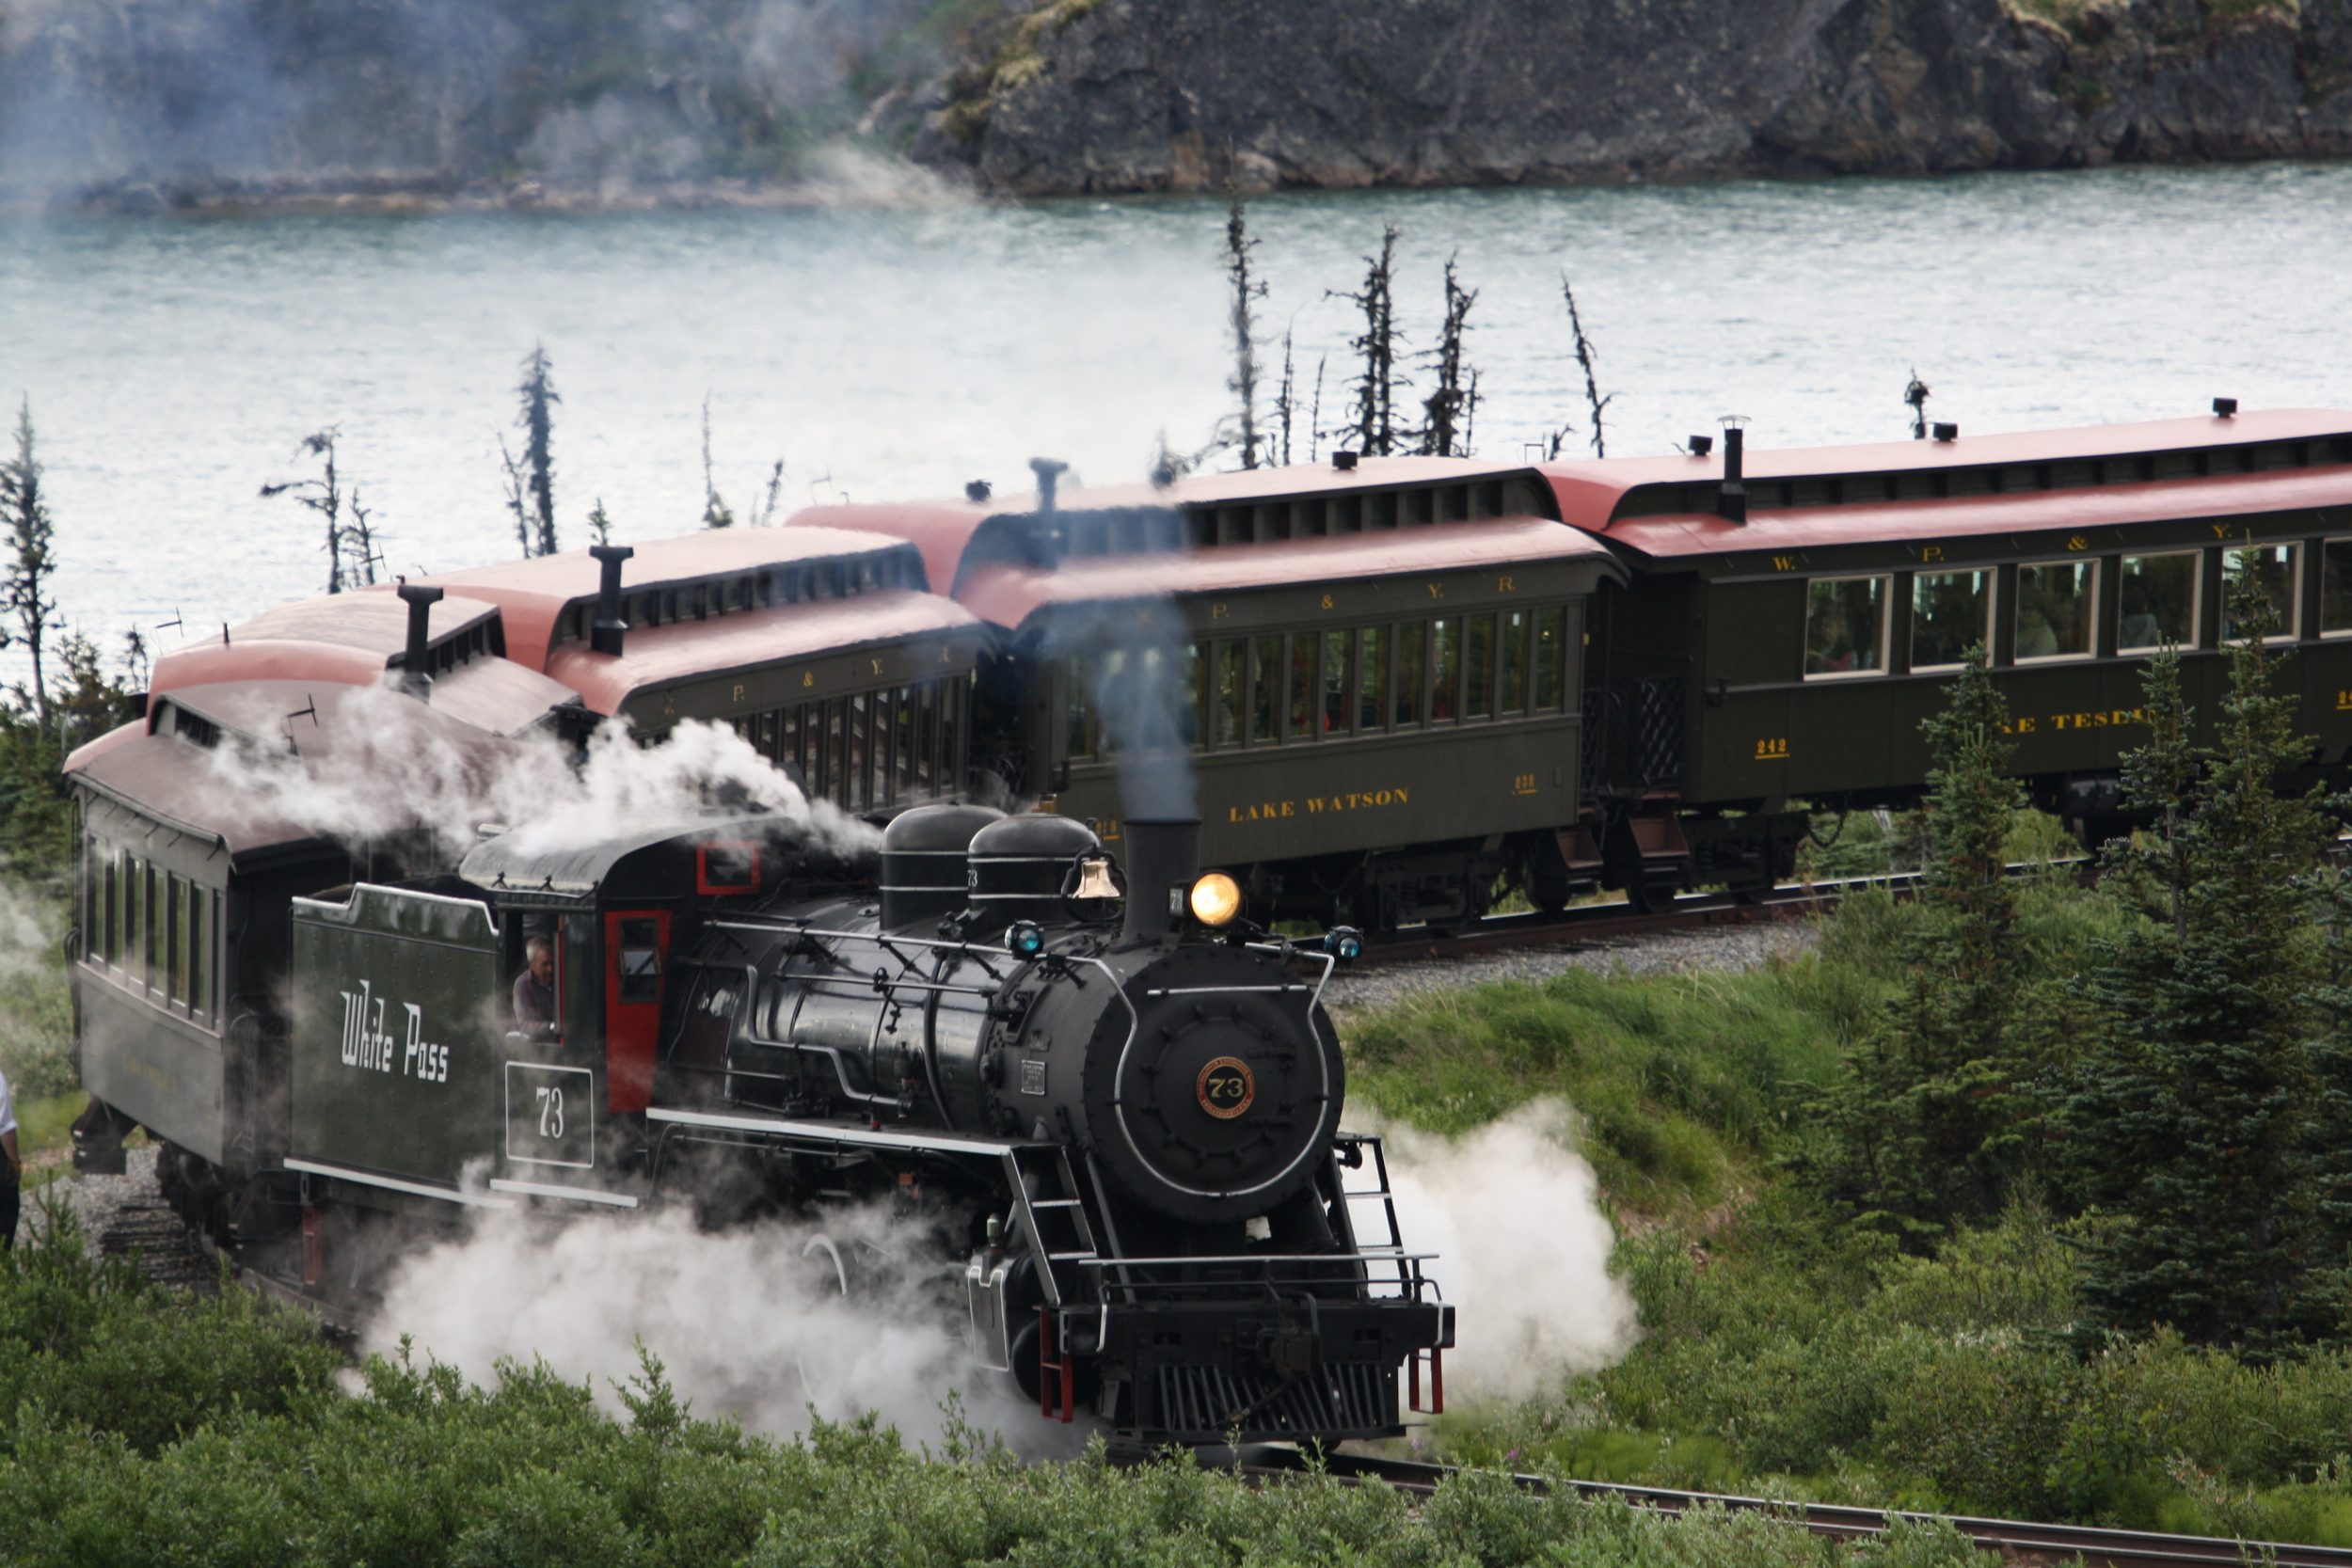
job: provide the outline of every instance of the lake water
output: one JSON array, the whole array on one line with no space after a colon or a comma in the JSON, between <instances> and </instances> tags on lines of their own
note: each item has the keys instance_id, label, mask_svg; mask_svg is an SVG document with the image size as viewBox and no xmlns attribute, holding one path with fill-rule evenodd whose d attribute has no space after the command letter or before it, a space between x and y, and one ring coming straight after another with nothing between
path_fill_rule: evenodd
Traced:
<instances>
[{"instance_id":1,"label":"lake water","mask_svg":"<svg viewBox=\"0 0 2352 1568\"><path fill-rule=\"evenodd\" d=\"M373 512L392 571L471 564L516 553L502 502L498 436L512 436L518 358L544 343L563 399L556 430L557 499L567 546L586 543L585 513L601 497L622 542L690 530L701 515L704 402L717 487L743 515L783 459L782 503L953 493L970 478L1025 487L1030 455L1062 457L1089 482L1140 478L1159 440L1197 448L1231 404L1220 201L1170 198L659 214L101 218L0 223L0 397L30 397L59 532L65 616L112 644L128 626L180 622L194 634L323 588L326 568L312 514L259 487L313 471L294 451L306 432L338 428L343 474ZM1398 311L1416 347L1432 338L1447 256L1478 294L1469 356L1480 372L1479 453L1511 458L1565 420L1587 423L1558 288L1567 271L1597 349L1613 454L1656 453L1725 412L1748 415L1756 447L1903 437L1913 367L1935 389L1930 414L1974 433L2200 413L2219 394L2253 406L2351 405L2352 167L2262 166L1679 187L1310 194L1252 201L1264 335L1294 334L1302 429L1319 358L1327 354L1322 422L1339 423L1351 308L1325 291L1355 287L1386 223L1401 228Z\"/></svg>"}]
</instances>

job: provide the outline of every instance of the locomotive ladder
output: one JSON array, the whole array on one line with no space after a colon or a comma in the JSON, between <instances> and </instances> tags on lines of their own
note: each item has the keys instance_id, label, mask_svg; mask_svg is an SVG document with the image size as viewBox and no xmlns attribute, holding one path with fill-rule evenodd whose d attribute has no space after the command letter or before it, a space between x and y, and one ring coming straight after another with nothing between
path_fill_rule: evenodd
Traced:
<instances>
[{"instance_id":1,"label":"locomotive ladder","mask_svg":"<svg viewBox=\"0 0 2352 1568\"><path fill-rule=\"evenodd\" d=\"M1078 1305L1061 1285L1065 1273L1073 1283L1085 1277L1087 1265L1099 1259L1100 1252L1087 1208L1064 1146L1029 1144L1008 1147L1003 1156L1015 1211L1022 1229L1039 1254L1041 1283L1048 1300L1040 1306L1040 1400L1042 1414L1066 1422L1074 1419L1075 1363L1063 1347L1060 1320L1069 1308Z\"/></svg>"},{"instance_id":2,"label":"locomotive ladder","mask_svg":"<svg viewBox=\"0 0 2352 1568\"><path fill-rule=\"evenodd\" d=\"M1411 1294L1411 1286L1394 1199L1393 1185L1385 1161L1384 1139L1367 1135L1340 1140L1370 1153L1375 1186L1355 1189L1346 1185L1346 1165L1334 1154L1331 1166L1340 1199L1339 1209L1348 1227L1350 1242L1354 1243L1353 1203L1378 1200L1390 1237L1384 1248L1356 1248L1369 1265L1374 1257L1385 1255L1395 1261L1400 1291ZM1407 1364L1409 1410L1422 1414L1443 1414L1442 1352L1433 1347L1412 1352ZM1425 1409L1421 1401L1421 1375L1425 1363L1431 1377L1431 1402Z\"/></svg>"}]
</instances>

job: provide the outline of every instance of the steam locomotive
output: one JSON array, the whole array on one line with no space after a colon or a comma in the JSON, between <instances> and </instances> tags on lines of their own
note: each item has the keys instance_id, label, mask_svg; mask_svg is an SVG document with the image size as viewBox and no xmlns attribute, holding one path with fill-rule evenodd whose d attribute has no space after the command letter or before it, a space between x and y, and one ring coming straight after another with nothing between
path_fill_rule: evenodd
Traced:
<instances>
[{"instance_id":1,"label":"steam locomotive","mask_svg":"<svg viewBox=\"0 0 2352 1568\"><path fill-rule=\"evenodd\" d=\"M1321 990L1359 940L1344 927L1305 946L1250 927L1232 877L1199 870L1199 821L1129 822L1122 865L1081 821L954 803L914 806L888 823L877 853L839 849L777 814L737 803L589 833L558 819L481 829L459 856L412 835L335 840L262 809L217 767L222 752L322 776L342 756L438 747L459 767L485 768L580 719L560 689L517 680L459 606L448 658L435 657L435 590L410 588L409 643L377 689L249 679L183 688L69 763L86 803L78 1050L92 1105L75 1130L77 1165L119 1169L131 1126L159 1138L164 1189L255 1280L345 1316L366 1307L384 1264L485 1209L636 1210L690 1201L710 1221L886 1204L955 1275L973 1353L1063 1422L1086 1410L1135 1443L1371 1438L1401 1432L1400 1373L1437 1408L1454 1318L1398 1230L1379 1140L1341 1131L1345 1072ZM834 1248L838 1288L860 1284Z\"/></svg>"}]
</instances>

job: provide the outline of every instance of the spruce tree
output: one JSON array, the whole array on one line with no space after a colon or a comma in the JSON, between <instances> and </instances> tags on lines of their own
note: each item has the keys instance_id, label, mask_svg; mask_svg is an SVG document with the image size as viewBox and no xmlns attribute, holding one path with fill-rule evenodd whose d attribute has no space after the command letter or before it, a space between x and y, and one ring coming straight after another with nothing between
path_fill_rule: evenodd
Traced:
<instances>
[{"instance_id":1,"label":"spruce tree","mask_svg":"<svg viewBox=\"0 0 2352 1568\"><path fill-rule=\"evenodd\" d=\"M44 669L50 626L58 607L49 589L56 571L54 524L42 494L28 398L22 403L15 434L16 457L0 465L0 527L7 529L9 558L4 574L0 574L0 604L15 622L16 635L29 655L34 711L44 725L50 721L51 706ZM0 647L10 640L0 633Z\"/></svg>"},{"instance_id":2,"label":"spruce tree","mask_svg":"<svg viewBox=\"0 0 2352 1568\"><path fill-rule=\"evenodd\" d=\"M517 425L524 433L524 464L529 512L525 541L525 555L551 555L559 552L552 473L552 406L562 400L551 383L551 365L542 345L537 344L520 363L524 377L517 387L518 407Z\"/></svg>"},{"instance_id":3,"label":"spruce tree","mask_svg":"<svg viewBox=\"0 0 2352 1568\"><path fill-rule=\"evenodd\" d=\"M2021 1086L2037 1065L2017 1039L2016 890L2006 870L2005 845L2013 816L2025 801L2008 773L2007 705L1994 685L1981 646L1970 649L1945 710L1922 723L1933 760L1924 816L1927 849L1915 923L1901 950L1902 990L1878 1026L1853 1053L1850 1081L1816 1108L1828 1142L1811 1160L1816 1181L1854 1212L1856 1223L1891 1233L1909 1246L1928 1245L1955 1225L1996 1216L2029 1178L2034 1103Z\"/></svg>"},{"instance_id":4,"label":"spruce tree","mask_svg":"<svg viewBox=\"0 0 2352 1568\"><path fill-rule=\"evenodd\" d=\"M2312 1042L2323 947L2312 927L2314 865L2334 832L2315 796L2282 795L2278 781L2309 759L2311 741L2294 733L2295 701L2274 690L2283 657L2263 645L2280 619L2257 588L2233 594L2231 623L2247 636L2226 653L2229 682L2209 746L2192 752L2176 657L2153 659L2144 689L2151 741L2127 759L2128 803L2157 815L2157 830L2110 856L2112 884L2143 919L2134 930L2097 948L2084 987L2105 1027L2060 1114L2071 1137L2078 1191L2095 1206L2085 1234L2084 1297L2098 1325L2139 1333L2168 1323L2193 1341L2267 1355L2312 1330L2325 1258L2312 1155L2326 1106Z\"/></svg>"}]
</instances>

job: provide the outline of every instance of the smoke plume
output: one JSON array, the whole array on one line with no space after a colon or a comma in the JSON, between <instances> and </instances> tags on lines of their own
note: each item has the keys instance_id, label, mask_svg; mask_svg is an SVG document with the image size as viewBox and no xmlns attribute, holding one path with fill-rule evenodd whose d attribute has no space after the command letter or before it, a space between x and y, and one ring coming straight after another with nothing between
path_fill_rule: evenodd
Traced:
<instances>
[{"instance_id":1,"label":"smoke plume","mask_svg":"<svg viewBox=\"0 0 2352 1568\"><path fill-rule=\"evenodd\" d=\"M204 754L225 801L234 801L250 822L287 821L354 847L425 831L452 864L475 842L478 824L506 823L534 853L575 847L672 821L684 823L714 805L768 812L779 836L813 841L842 854L878 846L878 832L828 801L811 800L730 728L685 721L655 746L639 747L624 720L609 721L595 733L577 769L554 736L539 733L510 743L453 748L427 707L387 685L348 690L335 711L336 728L314 742L298 723L292 732L297 750L286 752L225 745Z\"/></svg>"},{"instance_id":2,"label":"smoke plume","mask_svg":"<svg viewBox=\"0 0 2352 1568\"><path fill-rule=\"evenodd\" d=\"M1397 1126L1383 1130L1399 1219L1407 1251L1438 1253L1429 1270L1457 1310L1457 1348L1445 1356L1449 1394L1522 1400L1556 1389L1564 1377L1607 1366L1629 1351L1637 1334L1635 1303L1608 1267L1615 1235L1597 1204L1597 1181L1588 1163L1573 1150L1575 1114L1564 1101L1544 1099L1454 1141ZM1359 1206L1359 1233L1368 1218Z\"/></svg>"},{"instance_id":3,"label":"smoke plume","mask_svg":"<svg viewBox=\"0 0 2352 1568\"><path fill-rule=\"evenodd\" d=\"M749 1430L781 1436L805 1429L811 1413L834 1421L876 1410L911 1442L940 1442L946 1394L960 1392L967 1418L1027 1453L1069 1457L1083 1444L1089 1427L1045 1422L1005 1373L976 1365L965 1351L959 1264L950 1269L931 1230L882 1207L838 1210L818 1224L774 1222L704 1233L682 1205L650 1216L585 1216L564 1222L517 1212L487 1215L466 1240L438 1246L400 1264L363 1338L364 1349L389 1352L407 1334L421 1350L485 1382L501 1359L542 1357L567 1378L591 1377L606 1407L618 1409L612 1387L636 1372L639 1342L663 1360L674 1387L703 1418L735 1417Z\"/></svg>"}]
</instances>

